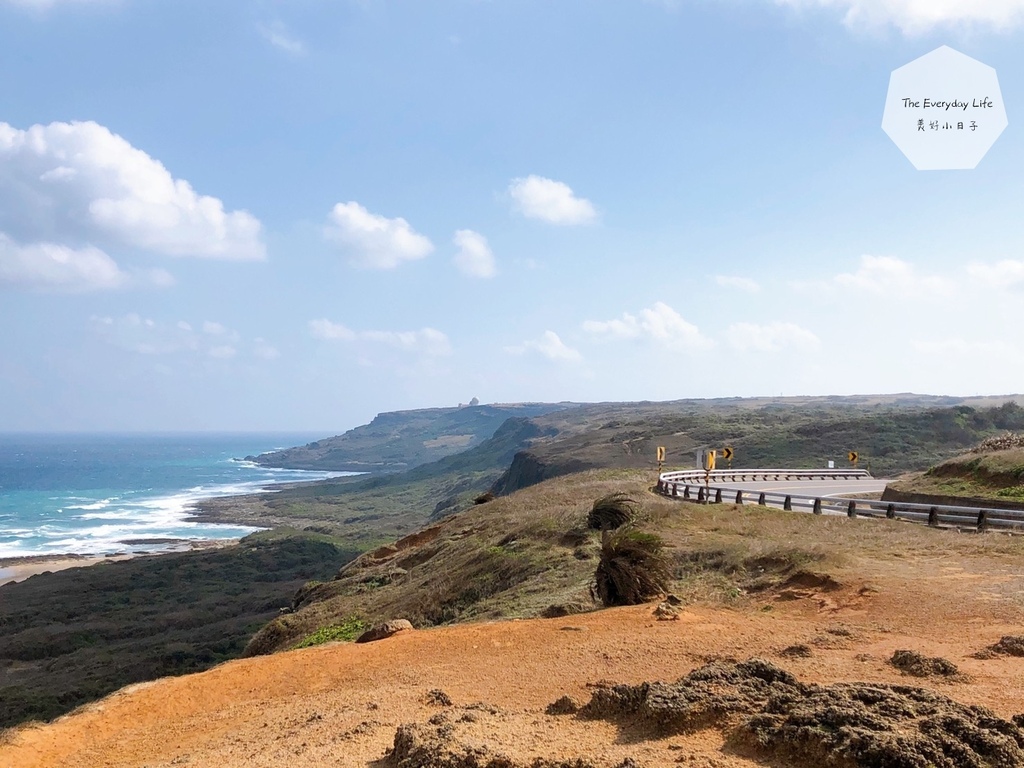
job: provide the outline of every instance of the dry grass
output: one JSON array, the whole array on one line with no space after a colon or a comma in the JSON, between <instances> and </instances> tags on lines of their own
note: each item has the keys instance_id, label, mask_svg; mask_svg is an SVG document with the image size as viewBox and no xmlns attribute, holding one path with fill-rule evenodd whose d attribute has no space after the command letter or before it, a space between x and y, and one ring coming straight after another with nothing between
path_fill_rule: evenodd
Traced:
<instances>
[{"instance_id":1,"label":"dry grass","mask_svg":"<svg viewBox=\"0 0 1024 768\"><path fill-rule=\"evenodd\" d=\"M638 501L636 528L660 536L672 565L671 589L689 602L742 604L800 571L869 575L888 562L916 559L964 562L977 558L1007 568L1024 556L1024 538L994 534L960 534L902 522L813 515L745 505L697 505L666 499L650 492L650 473L630 470L595 470L548 481L449 517L424 532L366 554L344 568L335 580L310 588L297 612L280 617L255 637L249 653L265 653L292 645L320 628L354 615L371 623L403 617L420 626L513 617L538 616L553 605L570 605L576 610L598 608L589 595L601 548L600 533L585 528L594 499L621 492Z\"/></svg>"}]
</instances>

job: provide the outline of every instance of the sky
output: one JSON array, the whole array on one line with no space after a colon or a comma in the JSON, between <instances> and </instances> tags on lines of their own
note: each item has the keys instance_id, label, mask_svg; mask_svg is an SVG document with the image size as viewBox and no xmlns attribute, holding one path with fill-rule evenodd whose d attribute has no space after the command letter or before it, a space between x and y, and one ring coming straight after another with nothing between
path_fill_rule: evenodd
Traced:
<instances>
[{"instance_id":1,"label":"sky","mask_svg":"<svg viewBox=\"0 0 1024 768\"><path fill-rule=\"evenodd\" d=\"M333 434L366 422L379 412L469 402L667 400L679 398L913 392L956 396L1024 391L1024 144L1017 120L1024 102L1024 0L249 0L0 0L0 431L299 430ZM1009 124L973 170L917 170L881 127L891 73L943 45L994 68Z\"/></svg>"}]
</instances>

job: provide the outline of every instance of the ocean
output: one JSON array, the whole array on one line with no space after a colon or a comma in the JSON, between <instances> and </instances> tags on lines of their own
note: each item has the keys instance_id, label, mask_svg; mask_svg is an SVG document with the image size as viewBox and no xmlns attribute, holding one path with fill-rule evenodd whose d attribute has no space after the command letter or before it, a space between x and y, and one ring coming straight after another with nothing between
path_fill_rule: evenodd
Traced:
<instances>
[{"instance_id":1,"label":"ocean","mask_svg":"<svg viewBox=\"0 0 1024 768\"><path fill-rule=\"evenodd\" d=\"M271 489L275 483L322 479L350 474L264 468L242 457L307 443L325 435L277 434L74 434L0 434L0 558L71 553L87 555L150 552L180 548L183 540L238 538L259 529L188 521L189 507L197 501L214 497L244 494Z\"/></svg>"}]
</instances>

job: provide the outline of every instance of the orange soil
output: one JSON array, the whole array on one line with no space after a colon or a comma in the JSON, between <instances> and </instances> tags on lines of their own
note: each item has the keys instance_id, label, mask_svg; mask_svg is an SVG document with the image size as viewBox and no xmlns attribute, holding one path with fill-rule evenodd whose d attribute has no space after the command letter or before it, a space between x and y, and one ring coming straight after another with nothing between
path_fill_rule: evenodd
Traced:
<instances>
[{"instance_id":1,"label":"orange soil","mask_svg":"<svg viewBox=\"0 0 1024 768\"><path fill-rule=\"evenodd\" d=\"M527 762L536 756L590 759L611 766L629 756L646 766L686 764L698 768L728 768L766 764L723 747L723 736L713 731L638 743L611 724L544 714L546 705L567 693L583 703L589 698L587 683L602 680L630 683L675 679L712 658L769 658L808 682L871 681L916 684L936 689L959 702L988 706L1005 719L1024 710L1024 658L1001 657L982 660L969 655L1009 634L1024 634L1024 614L1020 611L1021 575L1014 569L986 572L921 562L893 565L893 572L869 585L840 573L841 588L801 583L741 608L689 607L677 621L655 621L650 604L565 618L473 624L402 633L384 641L363 645L337 644L228 663L204 673L133 686L49 724L20 727L0 739L0 764L3 768L216 766L374 766L390 745L399 723L423 722L443 709L426 698L431 689L443 689L458 707L481 701L498 709L457 726L458 739ZM905 678L885 661L899 648L953 660L971 680L954 682ZM778 651L797 642L812 647L810 658L781 658Z\"/></svg>"}]
</instances>

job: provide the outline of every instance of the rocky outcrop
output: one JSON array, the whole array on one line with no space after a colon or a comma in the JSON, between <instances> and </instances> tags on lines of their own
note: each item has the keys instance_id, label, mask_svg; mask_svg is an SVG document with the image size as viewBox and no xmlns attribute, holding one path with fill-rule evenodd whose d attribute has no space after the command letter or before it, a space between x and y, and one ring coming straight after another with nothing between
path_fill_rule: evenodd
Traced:
<instances>
[{"instance_id":1,"label":"rocky outcrop","mask_svg":"<svg viewBox=\"0 0 1024 768\"><path fill-rule=\"evenodd\" d=\"M1024 765L1024 730L981 706L964 706L940 694L921 688L873 683L806 684L765 660L755 659L740 663L714 662L698 669L674 683L648 683L597 687L589 703L582 708L580 716L620 722L636 740L639 728L658 738L708 727L720 728L735 748L754 751L776 764L802 768L863 768L931 766L938 768L992 768Z\"/></svg>"},{"instance_id":2,"label":"rocky outcrop","mask_svg":"<svg viewBox=\"0 0 1024 768\"><path fill-rule=\"evenodd\" d=\"M360 635L355 642L358 643L365 643L377 641L388 638L402 631L410 631L414 629L413 625L408 620L402 619L398 619L385 622L374 627Z\"/></svg>"}]
</instances>

